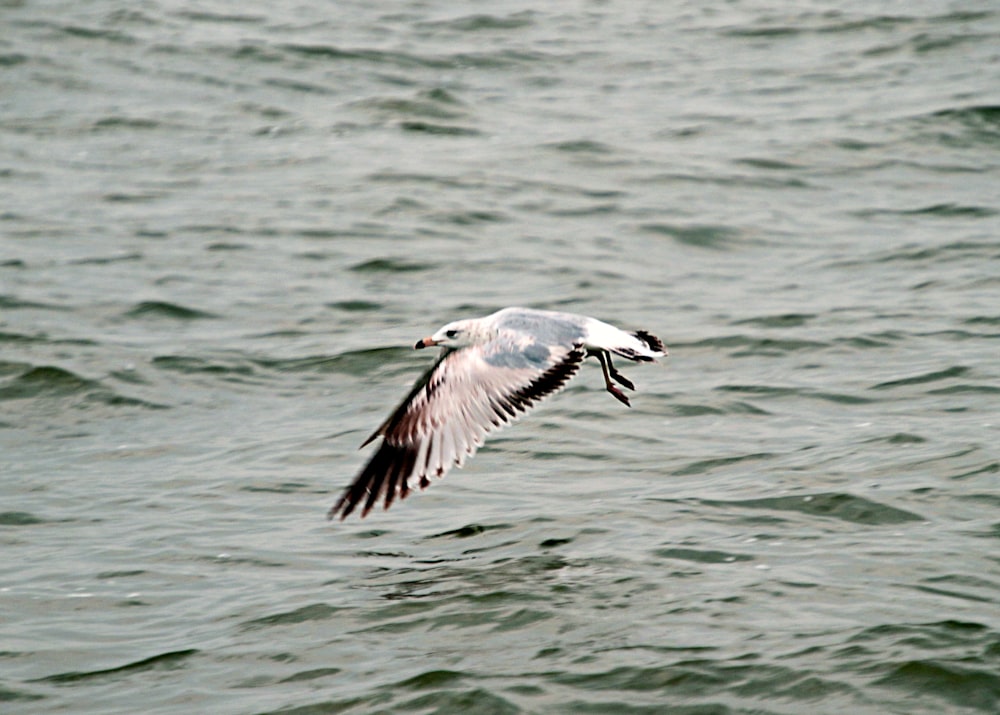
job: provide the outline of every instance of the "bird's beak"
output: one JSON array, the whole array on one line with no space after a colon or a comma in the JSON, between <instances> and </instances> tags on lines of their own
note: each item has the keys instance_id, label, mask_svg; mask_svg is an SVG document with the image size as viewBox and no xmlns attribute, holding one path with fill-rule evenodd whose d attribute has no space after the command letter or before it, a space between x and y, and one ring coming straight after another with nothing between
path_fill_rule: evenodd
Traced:
<instances>
[{"instance_id":1,"label":"bird's beak","mask_svg":"<svg viewBox=\"0 0 1000 715\"><path fill-rule=\"evenodd\" d=\"M431 337L427 337L415 343L414 349L422 349L428 347L434 346L439 343Z\"/></svg>"}]
</instances>

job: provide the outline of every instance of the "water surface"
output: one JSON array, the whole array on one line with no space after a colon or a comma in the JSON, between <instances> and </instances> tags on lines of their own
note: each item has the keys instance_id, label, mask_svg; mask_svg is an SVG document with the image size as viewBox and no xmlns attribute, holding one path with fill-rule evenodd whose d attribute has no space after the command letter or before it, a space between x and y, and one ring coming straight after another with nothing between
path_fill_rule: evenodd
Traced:
<instances>
[{"instance_id":1,"label":"water surface","mask_svg":"<svg viewBox=\"0 0 1000 715\"><path fill-rule=\"evenodd\" d=\"M1000 451L1000 306L999 12L945 2L871 3L495 3L94 2L2 3L0 125L0 695L5 713L217 713L995 713L1000 703ZM443 323L512 304L578 312L660 335L672 350L666 366L622 368L639 387L629 411L605 393L596 364L439 485L366 519L327 524L323 515L369 454L356 449L433 358L410 347Z\"/></svg>"}]
</instances>

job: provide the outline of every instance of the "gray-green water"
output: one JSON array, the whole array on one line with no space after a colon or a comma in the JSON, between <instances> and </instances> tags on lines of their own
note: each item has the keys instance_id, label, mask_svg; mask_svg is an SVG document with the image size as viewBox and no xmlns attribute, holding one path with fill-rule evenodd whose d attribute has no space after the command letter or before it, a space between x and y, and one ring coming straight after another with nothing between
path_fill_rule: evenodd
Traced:
<instances>
[{"instance_id":1,"label":"gray-green water","mask_svg":"<svg viewBox=\"0 0 1000 715\"><path fill-rule=\"evenodd\" d=\"M6 713L900 713L997 713L1000 692L1000 10L990 2L234 2L4 2L0 5L0 710ZM444 322L511 304L568 310L661 335L672 349L666 368L627 366L638 390L629 411L606 394L596 364L437 486L366 520L327 524L323 514L369 453L356 449L432 358L409 347Z\"/></svg>"}]
</instances>

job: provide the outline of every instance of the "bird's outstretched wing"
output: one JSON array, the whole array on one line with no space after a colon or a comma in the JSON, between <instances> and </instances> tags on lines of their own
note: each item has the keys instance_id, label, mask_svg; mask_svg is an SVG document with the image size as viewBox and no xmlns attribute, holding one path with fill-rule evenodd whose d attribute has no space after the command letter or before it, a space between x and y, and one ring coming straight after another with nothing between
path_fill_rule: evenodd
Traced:
<instances>
[{"instance_id":1,"label":"bird's outstretched wing","mask_svg":"<svg viewBox=\"0 0 1000 715\"><path fill-rule=\"evenodd\" d=\"M415 384L409 395L362 446L382 435L383 440L374 455L328 513L328 518L344 518L360 506L363 518L381 498L387 509L397 497L405 498L414 487L424 488L430 484L430 477L442 477L454 466L459 466L483 444L486 434L514 421L541 399L561 389L579 368L587 352L581 345L561 346L542 345L523 335L503 336L487 343L444 352L435 364Z\"/></svg>"}]
</instances>

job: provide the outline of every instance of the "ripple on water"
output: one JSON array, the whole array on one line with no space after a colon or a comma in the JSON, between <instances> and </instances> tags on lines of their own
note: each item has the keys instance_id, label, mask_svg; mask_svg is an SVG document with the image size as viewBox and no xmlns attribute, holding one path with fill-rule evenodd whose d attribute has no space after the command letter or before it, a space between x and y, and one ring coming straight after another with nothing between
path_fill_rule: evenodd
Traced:
<instances>
[{"instance_id":1,"label":"ripple on water","mask_svg":"<svg viewBox=\"0 0 1000 715\"><path fill-rule=\"evenodd\" d=\"M67 685L88 681L108 679L114 679L123 675L158 670L170 671L182 667L186 661L200 652L196 649L184 649L176 651L165 652L142 659L117 666L87 671L71 671L53 674L32 680L27 682L48 683Z\"/></svg>"},{"instance_id":2,"label":"ripple on water","mask_svg":"<svg viewBox=\"0 0 1000 715\"><path fill-rule=\"evenodd\" d=\"M701 500L702 504L729 509L734 508L780 512L795 512L811 516L835 519L851 523L878 526L884 526L924 520L922 516L853 494L831 492L796 496L785 496L733 501Z\"/></svg>"},{"instance_id":3,"label":"ripple on water","mask_svg":"<svg viewBox=\"0 0 1000 715\"><path fill-rule=\"evenodd\" d=\"M17 511L8 511L4 512L0 512L0 526L16 527L25 526L31 526L45 523L45 520L29 512Z\"/></svg>"},{"instance_id":4,"label":"ripple on water","mask_svg":"<svg viewBox=\"0 0 1000 715\"><path fill-rule=\"evenodd\" d=\"M256 630L264 628L271 628L276 626L295 625L333 619L343 609L324 603L315 603L288 611L281 612L245 621L240 626L245 630Z\"/></svg>"}]
</instances>

